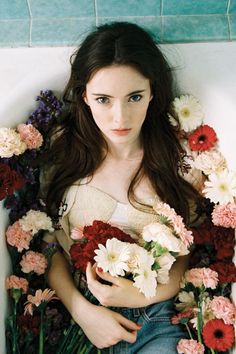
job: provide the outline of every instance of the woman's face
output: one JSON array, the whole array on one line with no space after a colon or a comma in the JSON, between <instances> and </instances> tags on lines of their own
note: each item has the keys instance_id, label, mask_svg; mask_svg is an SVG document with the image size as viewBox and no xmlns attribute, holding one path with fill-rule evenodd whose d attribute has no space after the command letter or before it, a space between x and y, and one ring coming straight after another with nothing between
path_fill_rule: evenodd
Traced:
<instances>
[{"instance_id":1,"label":"woman's face","mask_svg":"<svg viewBox=\"0 0 236 354\"><path fill-rule=\"evenodd\" d=\"M84 99L90 108L95 122L103 134L108 143L119 144L132 144L139 140L141 128L145 119L150 100L152 99L150 84L149 80L133 67L124 65L110 65L112 66L102 68L95 73L87 84Z\"/></svg>"}]
</instances>

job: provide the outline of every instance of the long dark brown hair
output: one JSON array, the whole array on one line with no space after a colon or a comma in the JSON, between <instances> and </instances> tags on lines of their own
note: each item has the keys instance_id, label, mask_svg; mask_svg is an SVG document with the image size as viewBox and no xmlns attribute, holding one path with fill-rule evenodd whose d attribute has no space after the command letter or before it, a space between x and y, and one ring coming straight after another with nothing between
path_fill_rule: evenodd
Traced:
<instances>
[{"instance_id":1,"label":"long dark brown hair","mask_svg":"<svg viewBox=\"0 0 236 354\"><path fill-rule=\"evenodd\" d=\"M189 210L189 200L198 200L199 196L195 189L178 174L178 167L182 154L182 150L174 128L170 125L168 116L173 98L173 80L171 70L164 56L150 34L135 24L123 22L110 23L99 27L86 38L71 60L71 76L65 89L63 99L65 104L66 112L64 119L53 140L49 154L49 162L54 165L54 172L47 192L47 208L50 215L56 214L66 188L82 178L92 175L101 164L104 158L104 150L107 151L107 144L101 132L95 123L89 108L84 101L83 96L88 82L93 74L100 69L114 64L131 66L138 70L142 75L150 80L151 89L153 97L149 105L146 117L141 130L144 154L140 167L130 184L128 191L128 197L131 203L136 204L134 188L143 174L147 176L159 197L170 205L188 222Z\"/></svg>"}]
</instances>

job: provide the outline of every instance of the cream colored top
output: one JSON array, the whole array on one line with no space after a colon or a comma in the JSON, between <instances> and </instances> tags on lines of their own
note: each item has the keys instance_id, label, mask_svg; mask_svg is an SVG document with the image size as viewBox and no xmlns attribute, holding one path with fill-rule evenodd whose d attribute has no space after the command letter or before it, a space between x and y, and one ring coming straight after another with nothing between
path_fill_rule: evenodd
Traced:
<instances>
[{"instance_id":1,"label":"cream colored top","mask_svg":"<svg viewBox=\"0 0 236 354\"><path fill-rule=\"evenodd\" d=\"M150 223L158 220L158 216L150 212L150 213L138 210L128 203L121 203L108 194L93 186L86 184L77 184L68 188L64 200L64 210L60 220L60 222L62 229L55 231L52 233L46 233L44 237L44 241L49 242L56 242L61 246L68 257L69 257L69 250L71 246L75 241L70 238L71 230L75 227L83 227L86 225L91 225L94 220L100 220L104 222L108 222L112 225L120 228L131 235L134 238L138 238L141 233L144 226ZM151 206L159 199L156 195L155 197L144 201L142 201Z\"/></svg>"}]
</instances>

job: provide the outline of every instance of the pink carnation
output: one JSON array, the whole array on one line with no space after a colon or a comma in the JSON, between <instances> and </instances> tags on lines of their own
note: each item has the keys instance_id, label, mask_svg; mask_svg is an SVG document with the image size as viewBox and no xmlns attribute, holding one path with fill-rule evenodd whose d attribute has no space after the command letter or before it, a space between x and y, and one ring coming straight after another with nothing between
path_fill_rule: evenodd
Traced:
<instances>
[{"instance_id":1,"label":"pink carnation","mask_svg":"<svg viewBox=\"0 0 236 354\"><path fill-rule=\"evenodd\" d=\"M18 252L22 252L23 249L29 249L29 244L32 238L32 234L29 232L27 232L22 229L20 224L19 221L18 221L13 224L14 225L9 226L6 232L6 238L9 245L17 247Z\"/></svg>"},{"instance_id":2,"label":"pink carnation","mask_svg":"<svg viewBox=\"0 0 236 354\"><path fill-rule=\"evenodd\" d=\"M181 339L178 343L177 348L177 352L180 354L204 354L204 345L200 343L195 340L191 339Z\"/></svg>"},{"instance_id":3,"label":"pink carnation","mask_svg":"<svg viewBox=\"0 0 236 354\"><path fill-rule=\"evenodd\" d=\"M74 240L79 240L83 238L84 237L83 232L83 228L76 227L72 229L70 237Z\"/></svg>"},{"instance_id":4,"label":"pink carnation","mask_svg":"<svg viewBox=\"0 0 236 354\"><path fill-rule=\"evenodd\" d=\"M192 283L195 287L199 287L203 286L207 288L215 289L218 283L218 276L217 272L213 271L209 268L203 268L193 268L185 272L185 278L186 282L188 282Z\"/></svg>"},{"instance_id":5,"label":"pink carnation","mask_svg":"<svg viewBox=\"0 0 236 354\"><path fill-rule=\"evenodd\" d=\"M20 264L23 272L26 273L34 272L40 275L45 273L47 266L48 265L46 257L41 253L36 252L32 251L27 251L23 256L21 261Z\"/></svg>"},{"instance_id":6,"label":"pink carnation","mask_svg":"<svg viewBox=\"0 0 236 354\"><path fill-rule=\"evenodd\" d=\"M187 230L184 224L182 217L176 214L175 210L168 205L168 204L160 202L157 202L153 207L157 214L162 215L168 218L172 225L176 233L187 247L191 244L193 243L193 239L192 232Z\"/></svg>"},{"instance_id":7,"label":"pink carnation","mask_svg":"<svg viewBox=\"0 0 236 354\"><path fill-rule=\"evenodd\" d=\"M28 281L24 278L18 277L14 275L12 275L6 278L6 289L22 289L23 293L27 293L28 289Z\"/></svg>"},{"instance_id":8,"label":"pink carnation","mask_svg":"<svg viewBox=\"0 0 236 354\"><path fill-rule=\"evenodd\" d=\"M234 324L235 322L236 312L236 308L232 302L228 298L221 296L214 296L212 301L210 303L210 307L213 312L213 313L217 319L222 319L225 323L226 324Z\"/></svg>"},{"instance_id":9,"label":"pink carnation","mask_svg":"<svg viewBox=\"0 0 236 354\"><path fill-rule=\"evenodd\" d=\"M229 204L219 205L215 205L214 209L212 213L212 218L213 224L217 226L221 226L227 228L231 228L235 229L236 227L236 204L234 203L227 203Z\"/></svg>"},{"instance_id":10,"label":"pink carnation","mask_svg":"<svg viewBox=\"0 0 236 354\"><path fill-rule=\"evenodd\" d=\"M19 124L17 127L17 129L19 133L21 138L26 144L29 149L34 149L38 148L42 145L43 141L43 138L39 131L31 124Z\"/></svg>"}]
</instances>

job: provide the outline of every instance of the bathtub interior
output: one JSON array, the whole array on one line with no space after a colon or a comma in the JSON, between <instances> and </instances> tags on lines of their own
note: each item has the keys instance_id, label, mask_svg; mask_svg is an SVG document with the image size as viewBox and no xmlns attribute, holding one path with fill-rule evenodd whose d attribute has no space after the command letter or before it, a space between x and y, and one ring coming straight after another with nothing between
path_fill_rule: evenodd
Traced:
<instances>
[{"instance_id":1,"label":"bathtub interior","mask_svg":"<svg viewBox=\"0 0 236 354\"><path fill-rule=\"evenodd\" d=\"M205 112L205 122L214 127L220 139L220 149L227 159L230 168L236 171L235 139L236 123L236 103L235 99L236 91L236 71L235 63L236 52L236 42L230 43L205 43L191 44L163 45L162 49L174 68L178 83L183 93L190 93L199 98ZM59 48L13 48L0 50L0 102L0 126L13 127L20 122L24 122L35 106L35 98L41 89L51 89L57 93L61 93L69 74L69 58L75 49L71 47L63 47ZM10 274L10 262L4 238L4 232L8 222L7 212L1 203L0 220L0 294L0 308L4 310L0 312L0 343L3 343L0 347L0 354L4 354L4 320L8 309L6 292L4 288L5 275ZM234 287L233 292L235 299L236 292Z\"/></svg>"}]
</instances>

